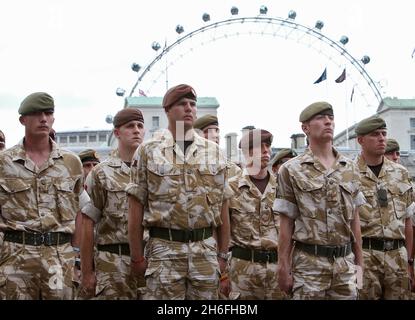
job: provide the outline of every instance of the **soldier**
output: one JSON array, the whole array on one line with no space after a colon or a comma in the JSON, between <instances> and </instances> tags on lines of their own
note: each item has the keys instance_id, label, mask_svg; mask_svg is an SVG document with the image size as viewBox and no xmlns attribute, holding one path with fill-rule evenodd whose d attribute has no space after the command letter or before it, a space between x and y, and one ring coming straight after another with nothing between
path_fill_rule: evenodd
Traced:
<instances>
[{"instance_id":1,"label":"soldier","mask_svg":"<svg viewBox=\"0 0 415 320\"><path fill-rule=\"evenodd\" d=\"M279 289L275 277L277 270L277 249L278 235L276 214L273 213L272 208L276 192L276 178L268 168L270 157L270 150L273 137L271 133L265 130L255 129L244 133L239 145L246 161L246 166L242 173L230 179L229 183L234 195L230 201L230 217L232 254L230 270L232 291L239 292L241 299L280 299L284 296Z\"/></svg>"},{"instance_id":2,"label":"soldier","mask_svg":"<svg viewBox=\"0 0 415 320\"><path fill-rule=\"evenodd\" d=\"M79 157L82 163L83 167L83 172L84 178L85 180L88 174L100 161L98 155L96 151L92 149L86 149L79 153Z\"/></svg>"},{"instance_id":3,"label":"soldier","mask_svg":"<svg viewBox=\"0 0 415 320\"><path fill-rule=\"evenodd\" d=\"M127 235L127 221L128 215L127 196L125 189L130 179L130 167L133 154L143 140L144 134L144 120L140 110L133 108L125 108L117 113L113 122L115 136L118 140L118 147L109 158L95 167L89 174L86 180L86 189L91 199L91 205L86 208L82 221L81 261L82 279L81 297L86 298L95 296L99 299L137 299L137 288L136 281L130 276L130 253ZM94 225L96 229L95 240L98 252L93 260L94 234Z\"/></svg>"},{"instance_id":4,"label":"soldier","mask_svg":"<svg viewBox=\"0 0 415 320\"><path fill-rule=\"evenodd\" d=\"M203 137L218 144L219 146L220 136L220 130L218 125L218 119L215 115L207 114L197 119L194 123L193 127L197 133L198 133ZM227 159L228 173L228 179L236 175L243 170L235 163Z\"/></svg>"},{"instance_id":5,"label":"soldier","mask_svg":"<svg viewBox=\"0 0 415 320\"><path fill-rule=\"evenodd\" d=\"M71 152L59 149L49 136L49 132L54 122L54 100L48 93L36 92L26 97L19 107L20 122L25 128L25 138L18 144L0 154L0 204L1 208L0 229L4 231L4 241L0 259L0 273L6 278L0 289L0 297L8 299L71 299L73 295L72 279L74 262L74 252L71 245L71 241L75 226L75 216L79 210L79 196L83 190L82 167L78 157Z\"/></svg>"},{"instance_id":6,"label":"soldier","mask_svg":"<svg viewBox=\"0 0 415 320\"><path fill-rule=\"evenodd\" d=\"M391 161L395 162L396 163L400 163L400 147L398 142L394 139L389 138L387 140L385 152L385 157Z\"/></svg>"},{"instance_id":7,"label":"soldier","mask_svg":"<svg viewBox=\"0 0 415 320\"><path fill-rule=\"evenodd\" d=\"M275 176L276 175L277 177L278 171L281 165L292 158L296 157L298 155L294 149L286 148L281 150L280 150L270 162L270 165Z\"/></svg>"},{"instance_id":8,"label":"soldier","mask_svg":"<svg viewBox=\"0 0 415 320\"><path fill-rule=\"evenodd\" d=\"M126 189L129 196L129 240L131 251L131 268L134 275L142 275L145 271L146 283L145 299L218 299L219 271L225 273L228 249L229 241L229 217L227 200L231 195L227 184L226 161L217 144L207 140L196 134L192 127L196 114L196 93L190 85L182 84L171 88L166 92L162 103L168 119L169 126L159 138L142 144L135 154L131 172L131 182ZM143 226L149 229L150 236L145 256L143 250ZM217 232L217 242L212 236L214 228Z\"/></svg>"},{"instance_id":9,"label":"soldier","mask_svg":"<svg viewBox=\"0 0 415 320\"><path fill-rule=\"evenodd\" d=\"M360 173L361 188L368 202L360 210L363 250L363 255L365 267L363 287L360 298L365 299L407 299L409 295L409 284L413 274L412 228L410 219L414 206L413 202L412 189L407 170L402 166L389 160L384 156L386 144L386 124L383 119L374 116L363 120L358 124L355 130L358 141L362 149L360 156L356 159Z\"/></svg>"},{"instance_id":10,"label":"soldier","mask_svg":"<svg viewBox=\"0 0 415 320\"><path fill-rule=\"evenodd\" d=\"M357 168L352 161L338 153L333 147L334 116L332 106L326 102L316 102L305 108L301 113L299 119L302 124L302 129L309 139L309 146L303 154L283 164L279 170L277 199L274 204L274 210L280 213L280 231L278 247L278 272L280 289L287 293L292 293L294 299L357 299L356 276L358 266L362 267L362 260L359 216L357 207L364 203L364 197L359 191ZM292 253L293 239L295 243Z\"/></svg>"},{"instance_id":11,"label":"soldier","mask_svg":"<svg viewBox=\"0 0 415 320\"><path fill-rule=\"evenodd\" d=\"M6 145L5 143L6 143L5 137L4 133L0 130L0 151L3 151L5 149Z\"/></svg>"}]
</instances>

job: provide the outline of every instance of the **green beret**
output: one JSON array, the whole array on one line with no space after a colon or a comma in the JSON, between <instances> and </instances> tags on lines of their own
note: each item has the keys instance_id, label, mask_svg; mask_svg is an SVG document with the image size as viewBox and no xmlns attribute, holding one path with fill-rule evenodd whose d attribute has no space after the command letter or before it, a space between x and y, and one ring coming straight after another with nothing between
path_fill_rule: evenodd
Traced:
<instances>
[{"instance_id":1,"label":"green beret","mask_svg":"<svg viewBox=\"0 0 415 320\"><path fill-rule=\"evenodd\" d=\"M199 118L194 122L193 127L196 129L202 130L206 127L210 125L217 125L218 127L218 119L215 115L209 114L208 114Z\"/></svg>"},{"instance_id":2,"label":"green beret","mask_svg":"<svg viewBox=\"0 0 415 320\"><path fill-rule=\"evenodd\" d=\"M48 94L44 92L37 92L31 94L24 99L21 103L18 112L22 115L26 115L34 112L47 111L54 111L54 99Z\"/></svg>"},{"instance_id":3,"label":"green beret","mask_svg":"<svg viewBox=\"0 0 415 320\"><path fill-rule=\"evenodd\" d=\"M316 102L306 107L301 113L299 119L300 122L305 122L309 120L316 115L321 114L333 115L333 109L331 105L329 103L325 102Z\"/></svg>"},{"instance_id":4,"label":"green beret","mask_svg":"<svg viewBox=\"0 0 415 320\"><path fill-rule=\"evenodd\" d=\"M197 96L195 90L190 86L186 84L181 84L176 86L169 89L166 93L163 98L162 105L165 109L171 106L183 98L188 98L193 100L197 100Z\"/></svg>"},{"instance_id":5,"label":"green beret","mask_svg":"<svg viewBox=\"0 0 415 320\"><path fill-rule=\"evenodd\" d=\"M82 163L86 162L87 161L100 162L96 151L92 149L86 149L79 153L79 157Z\"/></svg>"},{"instance_id":6,"label":"green beret","mask_svg":"<svg viewBox=\"0 0 415 320\"><path fill-rule=\"evenodd\" d=\"M365 135L374 131L378 129L386 129L386 125L385 121L381 118L377 116L371 116L371 117L364 119L358 123L355 129L355 133L359 136Z\"/></svg>"},{"instance_id":7,"label":"green beret","mask_svg":"<svg viewBox=\"0 0 415 320\"><path fill-rule=\"evenodd\" d=\"M285 148L285 149L280 150L270 162L271 164L271 166L277 165L283 158L292 158L297 156L298 155L295 150L289 148Z\"/></svg>"},{"instance_id":8,"label":"green beret","mask_svg":"<svg viewBox=\"0 0 415 320\"><path fill-rule=\"evenodd\" d=\"M387 143L385 151L385 153L391 153L389 152L399 151L400 149L399 143L394 139L387 139Z\"/></svg>"}]
</instances>

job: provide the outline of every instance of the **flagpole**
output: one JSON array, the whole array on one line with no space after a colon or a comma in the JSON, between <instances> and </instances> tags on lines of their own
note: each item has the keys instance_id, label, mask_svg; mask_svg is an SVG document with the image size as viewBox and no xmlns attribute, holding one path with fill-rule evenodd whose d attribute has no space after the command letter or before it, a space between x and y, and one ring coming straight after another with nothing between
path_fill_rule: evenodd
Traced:
<instances>
[{"instance_id":1,"label":"flagpole","mask_svg":"<svg viewBox=\"0 0 415 320\"><path fill-rule=\"evenodd\" d=\"M346 121L346 146L348 150L350 148L349 143L349 131L348 114L348 97L347 84L348 80L346 76L345 87L345 107L346 115L345 113ZM346 66L345 65L344 70L346 70Z\"/></svg>"},{"instance_id":2,"label":"flagpole","mask_svg":"<svg viewBox=\"0 0 415 320\"><path fill-rule=\"evenodd\" d=\"M166 82L166 91L167 91L169 87L168 84L168 63L167 56L169 55L165 54L165 60L166 64L165 68ZM167 45L167 41L165 38L165 44L163 50L163 51L166 50Z\"/></svg>"}]
</instances>

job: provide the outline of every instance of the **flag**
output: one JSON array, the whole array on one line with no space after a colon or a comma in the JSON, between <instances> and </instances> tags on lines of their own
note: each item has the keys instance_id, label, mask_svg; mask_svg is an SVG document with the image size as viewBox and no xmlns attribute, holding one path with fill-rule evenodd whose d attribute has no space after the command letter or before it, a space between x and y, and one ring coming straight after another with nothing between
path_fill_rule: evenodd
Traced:
<instances>
[{"instance_id":1,"label":"flag","mask_svg":"<svg viewBox=\"0 0 415 320\"><path fill-rule=\"evenodd\" d=\"M143 90L139 89L139 95L142 96L147 97L147 96Z\"/></svg>"},{"instance_id":2,"label":"flag","mask_svg":"<svg viewBox=\"0 0 415 320\"><path fill-rule=\"evenodd\" d=\"M319 78L313 83L316 84L317 84L327 79L327 72L326 67L323 72Z\"/></svg>"},{"instance_id":3,"label":"flag","mask_svg":"<svg viewBox=\"0 0 415 320\"><path fill-rule=\"evenodd\" d=\"M350 102L352 102L354 93L354 87L355 89L354 85L351 93Z\"/></svg>"},{"instance_id":4,"label":"flag","mask_svg":"<svg viewBox=\"0 0 415 320\"><path fill-rule=\"evenodd\" d=\"M335 81L336 83L340 83L344 81L346 78L346 69L344 68L343 72L341 74Z\"/></svg>"}]
</instances>

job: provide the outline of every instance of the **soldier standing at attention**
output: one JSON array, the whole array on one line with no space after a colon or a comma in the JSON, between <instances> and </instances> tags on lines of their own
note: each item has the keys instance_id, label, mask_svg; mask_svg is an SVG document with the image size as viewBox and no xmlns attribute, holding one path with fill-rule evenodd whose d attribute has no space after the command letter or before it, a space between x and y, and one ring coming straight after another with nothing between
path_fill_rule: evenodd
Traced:
<instances>
[{"instance_id":1,"label":"soldier standing at attention","mask_svg":"<svg viewBox=\"0 0 415 320\"><path fill-rule=\"evenodd\" d=\"M86 180L86 189L91 199L91 205L86 207L82 221L81 259L82 283L80 298L96 297L100 299L137 299L137 288L136 281L130 276L130 252L128 243L127 230L128 207L125 189L130 180L130 166L133 155L138 146L142 143L144 136L144 120L140 110L133 108L125 108L117 113L113 122L115 136L118 140L118 147L109 158L96 166L89 174ZM94 241L97 245L97 253L94 260L93 255ZM96 229L96 235L94 240L94 225Z\"/></svg>"},{"instance_id":2,"label":"soldier standing at attention","mask_svg":"<svg viewBox=\"0 0 415 320\"><path fill-rule=\"evenodd\" d=\"M92 149L86 149L79 153L79 157L82 163L84 178L85 180L89 173L98 163L99 165L100 161L96 151Z\"/></svg>"},{"instance_id":3,"label":"soldier standing at attention","mask_svg":"<svg viewBox=\"0 0 415 320\"><path fill-rule=\"evenodd\" d=\"M390 139L392 138L388 139L387 140L385 152L385 157L391 161L395 162L396 163L400 163L400 147L398 142L394 139Z\"/></svg>"},{"instance_id":4,"label":"soldier standing at attention","mask_svg":"<svg viewBox=\"0 0 415 320\"><path fill-rule=\"evenodd\" d=\"M220 138L220 132L218 120L216 116L211 114L207 114L197 119L194 123L193 127L197 133L198 133L203 137L218 144L219 146ZM241 168L233 162L227 159L228 175L228 179L236 175L241 172Z\"/></svg>"},{"instance_id":5,"label":"soldier standing at attention","mask_svg":"<svg viewBox=\"0 0 415 320\"><path fill-rule=\"evenodd\" d=\"M366 198L367 203L360 210L362 236L363 246L363 255L365 267L363 286L360 297L362 299L408 299L410 291L410 281L413 277L413 243L411 218L414 206L412 188L407 170L402 166L384 157L387 131L385 121L379 117L371 117L361 121L356 127L355 131L362 150L361 155L356 159L360 173L361 188Z\"/></svg>"},{"instance_id":6,"label":"soldier standing at attention","mask_svg":"<svg viewBox=\"0 0 415 320\"><path fill-rule=\"evenodd\" d=\"M131 252L131 267L133 275L146 275L146 290L145 299L218 299L219 271L224 273L226 268L226 260L216 255L227 255L229 242L229 222L228 201L230 190L227 184L226 161L217 144L201 137L192 129L196 113L196 93L190 85L182 84L171 88L166 92L162 103L168 119L169 127L158 138L143 143L136 152L131 170L131 181L126 190L129 195L129 240ZM143 227L149 228L149 237L144 256L143 239ZM214 228L217 232L217 241L212 236Z\"/></svg>"},{"instance_id":7,"label":"soldier standing at attention","mask_svg":"<svg viewBox=\"0 0 415 320\"><path fill-rule=\"evenodd\" d=\"M271 151L270 151L273 138L272 134L266 130L254 129L244 133L239 144L246 162L246 166L242 172L228 181L234 195L230 201L230 216L232 256L230 270L232 291L240 293L240 299L281 299L283 295L275 278L277 270L277 255L278 243L277 216L272 210L276 192L276 179L274 175L268 168Z\"/></svg>"},{"instance_id":8,"label":"soldier standing at attention","mask_svg":"<svg viewBox=\"0 0 415 320\"><path fill-rule=\"evenodd\" d=\"M309 141L309 146L303 154L283 164L278 173L278 193L273 209L280 214L280 224L278 272L280 288L287 293L292 293L294 299L357 299L357 281L356 272L357 266L362 267L361 239L358 207L364 203L364 197L359 191L359 180L357 168L351 160L338 153L333 147L334 116L332 106L326 102L316 102L305 108L300 115L299 119L302 124L302 129ZM292 253L293 239L296 245Z\"/></svg>"},{"instance_id":9,"label":"soldier standing at attention","mask_svg":"<svg viewBox=\"0 0 415 320\"><path fill-rule=\"evenodd\" d=\"M298 155L294 149L286 148L279 151L270 162L271 167L274 174L276 176L278 175L278 171L281 165L292 158L297 156Z\"/></svg>"},{"instance_id":10,"label":"soldier standing at attention","mask_svg":"<svg viewBox=\"0 0 415 320\"><path fill-rule=\"evenodd\" d=\"M0 154L0 203L1 209L0 228L4 233L4 241L0 257L0 273L5 278L0 289L0 297L7 299L72 299L73 295L72 279L75 255L71 243L72 236L75 226L75 217L79 209L79 196L83 190L82 166L78 157L73 153L59 149L49 136L49 132L54 122L54 100L48 93L38 92L29 95L22 102L19 109L21 123L25 128L25 138L18 144Z\"/></svg>"}]
</instances>

